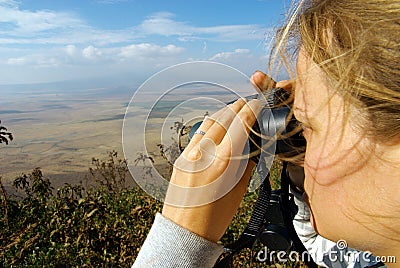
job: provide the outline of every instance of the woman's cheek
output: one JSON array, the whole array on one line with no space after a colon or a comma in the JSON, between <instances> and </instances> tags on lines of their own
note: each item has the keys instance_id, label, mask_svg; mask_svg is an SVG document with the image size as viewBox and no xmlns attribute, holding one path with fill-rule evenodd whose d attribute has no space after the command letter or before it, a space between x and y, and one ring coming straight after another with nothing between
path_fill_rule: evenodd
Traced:
<instances>
[{"instance_id":1,"label":"woman's cheek","mask_svg":"<svg viewBox=\"0 0 400 268\"><path fill-rule=\"evenodd\" d=\"M309 177L317 182L321 184L326 184L337 178L339 170L337 170L338 164L340 157L337 157L335 146L335 144L328 143L326 138L320 137L316 131L306 130L303 134L307 141L307 145L305 157L304 162L304 167L307 171Z\"/></svg>"},{"instance_id":2,"label":"woman's cheek","mask_svg":"<svg viewBox=\"0 0 400 268\"><path fill-rule=\"evenodd\" d=\"M353 177L359 172L366 163L371 153L368 149L368 145L365 145L365 141L354 135L346 134L347 139L339 138L333 135L334 131L329 133L319 133L318 131L312 130L310 134L306 133L307 145L304 162L304 168L307 169L308 176L317 183L321 185L327 185L334 184L346 177Z\"/></svg>"}]
</instances>

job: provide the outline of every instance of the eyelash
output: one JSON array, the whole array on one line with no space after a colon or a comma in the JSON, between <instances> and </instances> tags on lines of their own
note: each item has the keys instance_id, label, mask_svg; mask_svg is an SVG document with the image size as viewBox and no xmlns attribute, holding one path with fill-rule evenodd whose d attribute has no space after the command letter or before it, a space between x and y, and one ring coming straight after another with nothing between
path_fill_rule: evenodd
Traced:
<instances>
[{"instance_id":1,"label":"eyelash","mask_svg":"<svg viewBox=\"0 0 400 268\"><path fill-rule=\"evenodd\" d=\"M302 122L298 121L298 123L297 124L300 129L301 127L301 130L300 135L304 137L305 138L306 138L304 134L304 131L309 130L307 131L312 131L311 127L307 126Z\"/></svg>"},{"instance_id":2,"label":"eyelash","mask_svg":"<svg viewBox=\"0 0 400 268\"><path fill-rule=\"evenodd\" d=\"M297 127L303 129L304 129L305 126L303 125L305 124L299 121L297 121Z\"/></svg>"}]
</instances>

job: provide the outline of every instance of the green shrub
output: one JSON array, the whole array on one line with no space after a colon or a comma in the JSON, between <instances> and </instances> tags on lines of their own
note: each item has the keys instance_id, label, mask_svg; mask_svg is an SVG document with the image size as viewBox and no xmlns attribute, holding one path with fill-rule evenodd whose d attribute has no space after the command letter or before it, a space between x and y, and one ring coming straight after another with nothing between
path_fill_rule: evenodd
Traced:
<instances>
[{"instance_id":1,"label":"green shrub","mask_svg":"<svg viewBox=\"0 0 400 268\"><path fill-rule=\"evenodd\" d=\"M116 152L111 152L105 161L93 159L93 166L90 170L87 180L96 181L94 187L84 189L83 184L73 185L67 184L63 187L54 191L48 179L44 177L40 169L36 169L27 175L23 174L14 180L13 186L20 193L20 197L7 195L0 181L0 267L131 267L145 239L154 219L155 213L161 211L162 203L152 198L138 188L125 188L125 177L128 171L125 160L119 160ZM247 193L231 225L222 239L224 245L233 242L242 232L248 221L257 196L257 192ZM244 251L234 259L234 267L265 267L265 264L254 262L254 255L257 251ZM277 165L273 174L275 182L279 171Z\"/></svg>"},{"instance_id":2,"label":"green shrub","mask_svg":"<svg viewBox=\"0 0 400 268\"><path fill-rule=\"evenodd\" d=\"M48 179L44 178L40 169L35 169L32 173L27 175L23 174L14 180L14 187L22 194L21 198L10 196L2 191L0 215L0 266L5 267L100 267L104 266L121 267L129 267L133 262L149 230L156 212L161 210L161 203L155 200L137 188L128 189L122 184L124 176L110 176L110 169L114 169L118 165L123 168L124 162L114 161L115 165L109 165L112 161L117 159L117 154L113 151L106 162L94 161L94 167L90 171L91 176L97 173L98 185L86 190L81 184L77 185L68 184L54 192ZM105 174L109 180L98 174Z\"/></svg>"}]
</instances>

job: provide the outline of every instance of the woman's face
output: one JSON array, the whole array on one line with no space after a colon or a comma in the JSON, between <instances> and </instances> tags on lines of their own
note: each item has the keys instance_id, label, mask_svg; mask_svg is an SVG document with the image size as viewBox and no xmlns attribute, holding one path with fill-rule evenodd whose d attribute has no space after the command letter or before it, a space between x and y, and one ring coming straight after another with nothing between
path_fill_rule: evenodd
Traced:
<instances>
[{"instance_id":1,"label":"woman's face","mask_svg":"<svg viewBox=\"0 0 400 268\"><path fill-rule=\"evenodd\" d=\"M371 149L371 143L355 126L354 122L362 118L350 107L345 108L344 98L329 87L322 71L315 63L311 61L302 48L298 54L294 110L295 117L303 124L304 130L303 134L307 141L307 148L304 162L305 178L305 190L311 210L313 226L322 235L332 240L347 239L358 236L354 232L355 225L354 218L358 218L364 209L369 209L363 204L367 195L362 188L371 181L365 177L374 178L375 167L374 156Z\"/></svg>"}]
</instances>

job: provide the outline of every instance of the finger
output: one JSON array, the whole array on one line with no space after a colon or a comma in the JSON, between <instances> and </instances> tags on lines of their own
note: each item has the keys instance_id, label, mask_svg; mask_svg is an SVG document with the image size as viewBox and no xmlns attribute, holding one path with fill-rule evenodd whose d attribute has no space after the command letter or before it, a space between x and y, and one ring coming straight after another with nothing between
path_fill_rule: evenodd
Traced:
<instances>
[{"instance_id":1,"label":"finger","mask_svg":"<svg viewBox=\"0 0 400 268\"><path fill-rule=\"evenodd\" d=\"M207 176L201 181L190 181L190 174L194 175L194 174L205 171L210 168L214 161L216 157L216 146L211 139L205 139L200 141L198 145L191 150L184 154L180 155L174 164L174 170L178 170L185 173L187 176L184 180L184 182L190 183L184 187L191 186L193 187L195 183L197 186L201 185L202 181L206 181L208 180Z\"/></svg>"},{"instance_id":2,"label":"finger","mask_svg":"<svg viewBox=\"0 0 400 268\"><path fill-rule=\"evenodd\" d=\"M295 82L294 80L293 80L284 80L280 81L276 83L276 87L286 89L284 90L291 91L293 88L294 90Z\"/></svg>"},{"instance_id":3,"label":"finger","mask_svg":"<svg viewBox=\"0 0 400 268\"><path fill-rule=\"evenodd\" d=\"M215 122L228 108L227 106L219 110L210 116L205 117L205 118L200 126L196 131L196 132L200 133L204 132L207 133L209 129ZM186 150L190 150L193 146L197 145L203 137L205 135L198 134L194 134L191 139L190 142L186 148Z\"/></svg>"},{"instance_id":4,"label":"finger","mask_svg":"<svg viewBox=\"0 0 400 268\"><path fill-rule=\"evenodd\" d=\"M222 155L226 155L239 156L241 155L245 144L248 138L248 134L251 128L254 124L259 113L262 107L262 102L258 100L251 100L245 105L241 109L230 125L228 130L227 135L226 134L218 147Z\"/></svg>"},{"instance_id":5,"label":"finger","mask_svg":"<svg viewBox=\"0 0 400 268\"><path fill-rule=\"evenodd\" d=\"M276 83L274 80L264 73L260 71L255 71L257 72L254 72L250 79L251 82L256 89L261 92L266 91L272 88L276 87Z\"/></svg>"},{"instance_id":6,"label":"finger","mask_svg":"<svg viewBox=\"0 0 400 268\"><path fill-rule=\"evenodd\" d=\"M238 100L228 106L226 110L216 119L214 123L209 129L206 133L203 138L205 139L208 138L212 140L217 145L221 142L225 135L231 123L234 119L236 115L242 108L246 103L244 99L238 99Z\"/></svg>"},{"instance_id":7,"label":"finger","mask_svg":"<svg viewBox=\"0 0 400 268\"><path fill-rule=\"evenodd\" d=\"M199 133L201 133L207 133L209 128L214 124L218 117L219 118L228 108L227 106L219 110L210 116L207 116L203 121L199 128L195 131L200 134L197 134L193 135L189 143L186 147L182 154L182 157L193 162L201 157L201 152L199 146L201 140L203 139L204 135Z\"/></svg>"}]
</instances>

